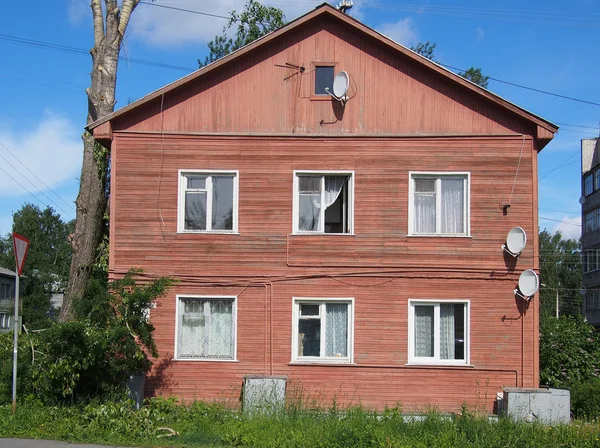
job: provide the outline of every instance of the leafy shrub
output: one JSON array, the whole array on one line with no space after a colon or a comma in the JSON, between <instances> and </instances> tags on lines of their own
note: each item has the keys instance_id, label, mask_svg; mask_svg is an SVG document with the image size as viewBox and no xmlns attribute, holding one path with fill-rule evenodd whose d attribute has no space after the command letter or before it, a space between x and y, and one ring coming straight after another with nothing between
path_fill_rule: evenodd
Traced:
<instances>
[{"instance_id":1,"label":"leafy shrub","mask_svg":"<svg viewBox=\"0 0 600 448\"><path fill-rule=\"evenodd\" d=\"M600 377L587 382L576 385L571 390L571 407L574 417L586 419L600 419Z\"/></svg>"},{"instance_id":2,"label":"leafy shrub","mask_svg":"<svg viewBox=\"0 0 600 448\"><path fill-rule=\"evenodd\" d=\"M101 283L94 283L77 309L77 321L52 325L43 331L21 335L19 346L18 392L20 396L33 395L48 404L58 403L92 397L105 397L118 392L132 373L147 372L152 365L146 353L157 356L156 346L152 337L153 327L145 318L145 312L157 297L163 296L172 283L170 278L160 278L141 286L137 285L134 278L141 271L131 271L122 279L108 284L108 288L102 288ZM12 334L0 338L0 402L10 402L12 378Z\"/></svg>"},{"instance_id":3,"label":"leafy shrub","mask_svg":"<svg viewBox=\"0 0 600 448\"><path fill-rule=\"evenodd\" d=\"M581 316L562 316L558 319L543 315L540 324L540 383L559 388L567 388L596 378L600 371L600 335L594 327L584 322Z\"/></svg>"}]
</instances>

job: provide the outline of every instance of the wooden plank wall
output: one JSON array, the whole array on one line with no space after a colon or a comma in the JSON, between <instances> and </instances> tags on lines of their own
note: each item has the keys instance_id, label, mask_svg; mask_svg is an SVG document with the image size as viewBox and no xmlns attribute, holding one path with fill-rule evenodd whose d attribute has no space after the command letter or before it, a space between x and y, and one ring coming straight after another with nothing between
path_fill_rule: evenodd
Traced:
<instances>
[{"instance_id":1,"label":"wooden plank wall","mask_svg":"<svg viewBox=\"0 0 600 448\"><path fill-rule=\"evenodd\" d=\"M220 68L161 97L114 123L114 130L217 133L313 134L321 135L362 134L471 134L532 133L532 128L519 117L447 78L424 67L404 55L399 55L367 36L338 21L322 17ZM335 72L345 70L351 76L350 100L344 108L332 100L314 101L314 62L335 62ZM287 63L306 67L304 74L291 69L276 67Z\"/></svg>"},{"instance_id":2,"label":"wooden plank wall","mask_svg":"<svg viewBox=\"0 0 600 448\"><path fill-rule=\"evenodd\" d=\"M111 204L111 275L119 276L132 266L144 268L150 275L173 275L183 280L150 312L160 356L155 373L149 379L148 392L192 399L222 399L237 407L243 374L287 375L293 385L327 401L336 395L340 404L361 402L379 408L400 401L406 409L417 409L430 402L445 410L456 410L462 402L483 406L490 411L500 386L537 386L536 344L537 330L533 309L527 309L512 293L521 270L537 266L533 245L529 244L518 260L505 257L500 247L509 228L518 225L535 236L534 164L537 153L529 136L368 138L242 137L137 134L118 131L114 134ZM467 299L471 301L471 367L447 369L407 366L407 339L408 299ZM292 297L355 297L355 364L350 366L313 366L291 365ZM216 295L238 295L238 363L174 361L175 294ZM408 171L467 171L471 173L471 238L408 237ZM292 236L292 170L355 170L355 235ZM177 182L179 169L208 169L239 170L239 235L177 234ZM522 149L523 154L508 213L504 214L500 204L509 200ZM269 280L271 284L246 286L257 276ZM355 275L375 271L376 275L366 278ZM221 282L221 286L205 286L205 281ZM298 279L309 274L319 278Z\"/></svg>"}]
</instances>

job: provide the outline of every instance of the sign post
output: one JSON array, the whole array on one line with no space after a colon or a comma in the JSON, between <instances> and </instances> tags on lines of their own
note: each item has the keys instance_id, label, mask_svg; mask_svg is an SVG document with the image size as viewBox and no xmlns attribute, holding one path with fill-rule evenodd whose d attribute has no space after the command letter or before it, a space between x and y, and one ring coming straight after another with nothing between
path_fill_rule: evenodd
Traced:
<instances>
[{"instance_id":1,"label":"sign post","mask_svg":"<svg viewBox=\"0 0 600 448\"><path fill-rule=\"evenodd\" d=\"M12 401L12 414L15 414L16 410L16 398L17 376L17 364L18 342L19 318L19 281L23 270L24 262L26 257L30 242L28 239L13 232L13 245L16 263L15 286L15 301L14 326L14 331L13 368Z\"/></svg>"}]
</instances>

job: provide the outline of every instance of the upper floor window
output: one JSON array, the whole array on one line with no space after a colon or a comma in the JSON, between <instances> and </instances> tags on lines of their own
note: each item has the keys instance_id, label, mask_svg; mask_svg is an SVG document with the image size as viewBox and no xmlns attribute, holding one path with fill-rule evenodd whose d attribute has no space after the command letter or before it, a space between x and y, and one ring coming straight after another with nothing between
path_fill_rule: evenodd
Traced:
<instances>
[{"instance_id":1,"label":"upper floor window","mask_svg":"<svg viewBox=\"0 0 600 448\"><path fill-rule=\"evenodd\" d=\"M177 309L178 307L176 357L178 359L213 360L235 360L236 326L236 308L235 297L178 297Z\"/></svg>"},{"instance_id":2,"label":"upper floor window","mask_svg":"<svg viewBox=\"0 0 600 448\"><path fill-rule=\"evenodd\" d=\"M409 214L409 235L436 235L467 236L469 232L469 173L410 173Z\"/></svg>"},{"instance_id":3,"label":"upper floor window","mask_svg":"<svg viewBox=\"0 0 600 448\"><path fill-rule=\"evenodd\" d=\"M294 299L293 341L292 345L293 353L293 361L299 361L345 363L352 362L353 320L353 299Z\"/></svg>"},{"instance_id":4,"label":"upper floor window","mask_svg":"<svg viewBox=\"0 0 600 448\"><path fill-rule=\"evenodd\" d=\"M584 177L584 195L587 196L593 193L594 189L594 174L589 174Z\"/></svg>"},{"instance_id":5,"label":"upper floor window","mask_svg":"<svg viewBox=\"0 0 600 448\"><path fill-rule=\"evenodd\" d=\"M600 227L600 207L590 211L584 214L584 226L583 230L585 234L597 231Z\"/></svg>"},{"instance_id":6,"label":"upper floor window","mask_svg":"<svg viewBox=\"0 0 600 448\"><path fill-rule=\"evenodd\" d=\"M324 95L328 96L327 90L328 88L331 93L333 88L334 72L334 65L322 63L323 64L316 63L314 71L315 72L314 79L314 95Z\"/></svg>"},{"instance_id":7,"label":"upper floor window","mask_svg":"<svg viewBox=\"0 0 600 448\"><path fill-rule=\"evenodd\" d=\"M293 207L294 233L328 233L347 234L353 232L353 197L354 193L353 180L353 172L326 171L328 172L294 172L294 199Z\"/></svg>"},{"instance_id":8,"label":"upper floor window","mask_svg":"<svg viewBox=\"0 0 600 448\"><path fill-rule=\"evenodd\" d=\"M410 300L409 305L409 363L421 364L444 364L463 365L468 363L469 343L469 303L465 301L424 301Z\"/></svg>"},{"instance_id":9,"label":"upper floor window","mask_svg":"<svg viewBox=\"0 0 600 448\"><path fill-rule=\"evenodd\" d=\"M5 299L13 299L14 293L14 289L12 285L7 283L0 283L0 300Z\"/></svg>"},{"instance_id":10,"label":"upper floor window","mask_svg":"<svg viewBox=\"0 0 600 448\"><path fill-rule=\"evenodd\" d=\"M178 232L210 232L233 233L237 232L238 213L237 209L238 189L238 171L231 171L180 170L179 187L178 220Z\"/></svg>"}]
</instances>

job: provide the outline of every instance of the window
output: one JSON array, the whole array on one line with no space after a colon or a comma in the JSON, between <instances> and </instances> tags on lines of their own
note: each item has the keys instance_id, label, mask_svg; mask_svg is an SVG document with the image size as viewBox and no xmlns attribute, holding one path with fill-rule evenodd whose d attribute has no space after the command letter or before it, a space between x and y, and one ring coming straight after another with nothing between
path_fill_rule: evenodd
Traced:
<instances>
[{"instance_id":1,"label":"window","mask_svg":"<svg viewBox=\"0 0 600 448\"><path fill-rule=\"evenodd\" d=\"M353 299L294 299L294 319L293 324L292 361L300 361L342 363L351 363L353 358Z\"/></svg>"},{"instance_id":2,"label":"window","mask_svg":"<svg viewBox=\"0 0 600 448\"><path fill-rule=\"evenodd\" d=\"M9 329L12 327L11 323L12 317L13 316L8 313L0 312L0 329Z\"/></svg>"},{"instance_id":3,"label":"window","mask_svg":"<svg viewBox=\"0 0 600 448\"><path fill-rule=\"evenodd\" d=\"M585 311L592 311L600 310L600 291L596 290L591 291L589 289L586 294L585 301Z\"/></svg>"},{"instance_id":4,"label":"window","mask_svg":"<svg viewBox=\"0 0 600 448\"><path fill-rule=\"evenodd\" d=\"M593 232L600 228L600 207L590 211L584 214L584 227L583 231L585 234Z\"/></svg>"},{"instance_id":5,"label":"window","mask_svg":"<svg viewBox=\"0 0 600 448\"><path fill-rule=\"evenodd\" d=\"M294 200L293 209L294 233L321 233L344 234L353 233L353 198L354 192L352 172L294 172Z\"/></svg>"},{"instance_id":6,"label":"window","mask_svg":"<svg viewBox=\"0 0 600 448\"><path fill-rule=\"evenodd\" d=\"M468 363L469 347L468 343L469 333L468 329L469 305L468 301L409 301L409 363L420 364L443 364L464 365Z\"/></svg>"},{"instance_id":7,"label":"window","mask_svg":"<svg viewBox=\"0 0 600 448\"><path fill-rule=\"evenodd\" d=\"M176 343L176 358L192 360L234 360L236 355L236 297L178 297L177 312L178 313Z\"/></svg>"},{"instance_id":8,"label":"window","mask_svg":"<svg viewBox=\"0 0 600 448\"><path fill-rule=\"evenodd\" d=\"M594 176L593 174L589 174L584 177L584 195L587 196L593 193L594 189Z\"/></svg>"},{"instance_id":9,"label":"window","mask_svg":"<svg viewBox=\"0 0 600 448\"><path fill-rule=\"evenodd\" d=\"M594 248L583 253L583 272L586 273L594 271L600 269L600 248Z\"/></svg>"},{"instance_id":10,"label":"window","mask_svg":"<svg viewBox=\"0 0 600 448\"><path fill-rule=\"evenodd\" d=\"M232 233L237 232L237 218L238 176L237 171L180 171L179 188L178 232L209 232Z\"/></svg>"},{"instance_id":11,"label":"window","mask_svg":"<svg viewBox=\"0 0 600 448\"><path fill-rule=\"evenodd\" d=\"M334 73L334 65L316 65L315 68L315 95L325 95L329 96L326 89L332 92L333 87Z\"/></svg>"},{"instance_id":12,"label":"window","mask_svg":"<svg viewBox=\"0 0 600 448\"><path fill-rule=\"evenodd\" d=\"M409 233L413 235L440 235L467 236L469 232L469 173L451 173L447 174L431 173L410 173Z\"/></svg>"},{"instance_id":13,"label":"window","mask_svg":"<svg viewBox=\"0 0 600 448\"><path fill-rule=\"evenodd\" d=\"M600 190L600 169L595 172L595 190Z\"/></svg>"}]
</instances>

